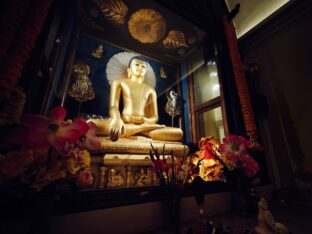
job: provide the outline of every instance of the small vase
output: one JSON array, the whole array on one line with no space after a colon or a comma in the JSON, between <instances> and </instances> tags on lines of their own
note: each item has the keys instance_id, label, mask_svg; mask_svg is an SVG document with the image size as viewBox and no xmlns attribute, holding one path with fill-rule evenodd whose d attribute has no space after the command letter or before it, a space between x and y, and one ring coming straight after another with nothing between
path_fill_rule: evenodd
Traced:
<instances>
[{"instance_id":1,"label":"small vase","mask_svg":"<svg viewBox=\"0 0 312 234\"><path fill-rule=\"evenodd\" d=\"M241 172L240 171L235 173L234 187L233 196L233 211L242 215L248 215L252 213L256 213L257 211L257 201L256 192L254 187L250 185L248 177Z\"/></svg>"},{"instance_id":2,"label":"small vase","mask_svg":"<svg viewBox=\"0 0 312 234\"><path fill-rule=\"evenodd\" d=\"M32 209L31 221L28 232L30 234L40 234L44 233L47 234L51 233L50 226L50 219L52 215L53 205L54 201L54 197L44 192L38 192L35 196L35 200L33 210Z\"/></svg>"},{"instance_id":3,"label":"small vase","mask_svg":"<svg viewBox=\"0 0 312 234\"><path fill-rule=\"evenodd\" d=\"M168 186L167 191L168 212L169 216L169 227L171 232L176 234L180 233L180 211L181 199L181 195L182 191L180 189L173 185L174 186Z\"/></svg>"}]
</instances>

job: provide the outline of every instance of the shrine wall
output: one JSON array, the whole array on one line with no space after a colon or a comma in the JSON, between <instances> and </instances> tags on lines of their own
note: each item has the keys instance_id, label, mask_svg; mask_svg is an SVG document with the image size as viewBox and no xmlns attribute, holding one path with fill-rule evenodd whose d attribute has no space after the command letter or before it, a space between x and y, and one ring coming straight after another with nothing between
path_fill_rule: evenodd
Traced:
<instances>
[{"instance_id":1,"label":"shrine wall","mask_svg":"<svg viewBox=\"0 0 312 234\"><path fill-rule=\"evenodd\" d=\"M312 161L310 149L312 134L312 107L311 103L312 97L311 89L312 85L311 72L312 59L311 54L312 28L311 5L303 2L295 4L287 10L274 18L244 38L240 40L240 46L244 63L245 64L256 62L259 66L260 72L258 79L256 81L256 90L252 90L266 96L269 110L261 116L257 116L261 140L265 148L267 160L270 170L272 179L277 188L288 188L296 186L301 187L310 187L308 179L312 172Z\"/></svg>"}]
</instances>

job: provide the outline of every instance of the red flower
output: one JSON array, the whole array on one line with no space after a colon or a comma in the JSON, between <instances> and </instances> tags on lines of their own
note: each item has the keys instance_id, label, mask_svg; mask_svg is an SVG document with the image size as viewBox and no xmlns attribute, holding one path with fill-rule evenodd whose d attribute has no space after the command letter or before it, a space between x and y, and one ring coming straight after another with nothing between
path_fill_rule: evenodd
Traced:
<instances>
[{"instance_id":1,"label":"red flower","mask_svg":"<svg viewBox=\"0 0 312 234\"><path fill-rule=\"evenodd\" d=\"M170 163L165 163L165 161L163 160L155 160L153 163L153 165L151 169L153 172L157 172L161 173L164 172L168 172L168 170L172 168L172 164Z\"/></svg>"},{"instance_id":2,"label":"red flower","mask_svg":"<svg viewBox=\"0 0 312 234\"><path fill-rule=\"evenodd\" d=\"M18 136L14 141L23 145L28 145L34 147L41 148L50 146L50 145L59 150L67 143L73 143L77 141L82 135L86 134L89 129L89 125L81 119L75 119L73 123L67 123L63 121L66 115L66 110L62 107L57 107L52 109L49 118L39 115L27 114L22 117L21 123L22 127Z\"/></svg>"}]
</instances>

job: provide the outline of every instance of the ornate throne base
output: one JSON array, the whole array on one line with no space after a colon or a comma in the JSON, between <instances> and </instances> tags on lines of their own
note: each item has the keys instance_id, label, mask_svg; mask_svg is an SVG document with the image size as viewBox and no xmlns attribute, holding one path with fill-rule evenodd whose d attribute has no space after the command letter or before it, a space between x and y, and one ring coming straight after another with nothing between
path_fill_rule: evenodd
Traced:
<instances>
[{"instance_id":1,"label":"ornate throne base","mask_svg":"<svg viewBox=\"0 0 312 234\"><path fill-rule=\"evenodd\" d=\"M139 137L127 138L121 138L114 142L105 137L99 137L101 144L100 149L92 152L92 172L97 177L93 189L102 189L125 188L159 185L159 180L156 175L151 169L152 163L149 154L152 144L155 149L158 149L159 153L162 154L164 143L165 145L165 155L170 155L172 150L175 157L182 159L183 155L188 153L188 147L178 142L156 141L140 136Z\"/></svg>"}]
</instances>

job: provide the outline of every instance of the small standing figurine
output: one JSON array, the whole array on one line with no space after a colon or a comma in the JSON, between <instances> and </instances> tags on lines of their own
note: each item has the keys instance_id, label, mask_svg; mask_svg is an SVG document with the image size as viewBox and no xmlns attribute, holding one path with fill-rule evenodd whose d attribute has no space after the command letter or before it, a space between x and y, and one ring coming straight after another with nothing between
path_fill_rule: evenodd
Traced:
<instances>
[{"instance_id":1,"label":"small standing figurine","mask_svg":"<svg viewBox=\"0 0 312 234\"><path fill-rule=\"evenodd\" d=\"M147 174L146 176L144 168L140 168L139 172L137 172L135 176L136 186L142 186L146 185Z\"/></svg>"},{"instance_id":2,"label":"small standing figurine","mask_svg":"<svg viewBox=\"0 0 312 234\"><path fill-rule=\"evenodd\" d=\"M131 187L131 178L132 176L131 167L129 164L127 167L127 172L126 183L126 187Z\"/></svg>"},{"instance_id":3,"label":"small standing figurine","mask_svg":"<svg viewBox=\"0 0 312 234\"><path fill-rule=\"evenodd\" d=\"M103 45L99 44L96 49L92 50L91 54L94 58L101 59L103 56L103 51L104 53L103 49Z\"/></svg>"},{"instance_id":4,"label":"small standing figurine","mask_svg":"<svg viewBox=\"0 0 312 234\"><path fill-rule=\"evenodd\" d=\"M120 175L120 171L118 174L116 170L117 169L112 168L110 171L110 176L109 174L108 182L107 186L110 187L121 187L124 183L124 179L122 175Z\"/></svg>"},{"instance_id":5,"label":"small standing figurine","mask_svg":"<svg viewBox=\"0 0 312 234\"><path fill-rule=\"evenodd\" d=\"M104 188L105 182L105 175L107 171L107 168L105 167L100 167L99 183L98 186L100 189Z\"/></svg>"},{"instance_id":6,"label":"small standing figurine","mask_svg":"<svg viewBox=\"0 0 312 234\"><path fill-rule=\"evenodd\" d=\"M174 90L171 90L166 94L167 98L167 102L165 107L165 111L172 117L172 128L174 124L174 117L175 117L181 113L181 109L182 105L181 98Z\"/></svg>"},{"instance_id":7,"label":"small standing figurine","mask_svg":"<svg viewBox=\"0 0 312 234\"><path fill-rule=\"evenodd\" d=\"M287 228L284 224L275 221L275 220L272 214L268 209L268 206L266 200L262 197L258 203L258 225L255 229L256 233L259 234L284 234L288 234L289 232Z\"/></svg>"}]
</instances>

